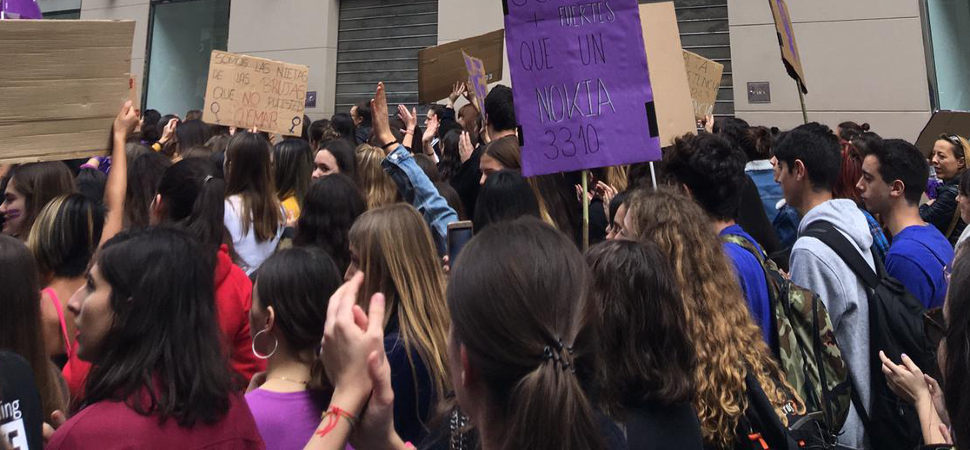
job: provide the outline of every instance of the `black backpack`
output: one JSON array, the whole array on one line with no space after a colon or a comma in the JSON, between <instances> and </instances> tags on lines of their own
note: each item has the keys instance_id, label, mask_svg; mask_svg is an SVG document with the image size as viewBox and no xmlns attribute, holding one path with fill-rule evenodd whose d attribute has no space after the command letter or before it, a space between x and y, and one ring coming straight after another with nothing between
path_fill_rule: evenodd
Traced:
<instances>
[{"instance_id":1,"label":"black backpack","mask_svg":"<svg viewBox=\"0 0 970 450\"><path fill-rule=\"evenodd\" d=\"M920 367L929 370L936 365L935 351L925 333L923 320L924 306L908 292L901 283L887 274L881 260L874 254L876 272L872 270L853 244L829 222L819 221L811 224L800 236L809 236L817 238L833 250L855 274L865 287L869 305L870 367L870 380L855 380L855 385L862 386L869 382L871 389L871 408L865 408L854 388L852 399L865 426L873 449L911 449L919 445L922 438L918 416L912 405L900 399L891 392L881 368L882 364L878 356L878 351L883 351L891 360L900 361L904 352Z\"/></svg>"}]
</instances>

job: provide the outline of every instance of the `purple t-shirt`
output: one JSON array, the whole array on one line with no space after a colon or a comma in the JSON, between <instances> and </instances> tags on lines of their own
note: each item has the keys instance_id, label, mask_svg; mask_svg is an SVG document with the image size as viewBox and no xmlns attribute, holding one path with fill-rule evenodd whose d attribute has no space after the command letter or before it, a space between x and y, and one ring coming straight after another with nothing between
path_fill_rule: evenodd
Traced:
<instances>
[{"instance_id":1,"label":"purple t-shirt","mask_svg":"<svg viewBox=\"0 0 970 450\"><path fill-rule=\"evenodd\" d=\"M298 449L304 448L321 422L321 414L327 406L327 398L322 398L315 396L309 391L282 393L259 389L246 393L245 397L256 423L258 430L264 441L268 450L277 449L281 450Z\"/></svg>"}]
</instances>

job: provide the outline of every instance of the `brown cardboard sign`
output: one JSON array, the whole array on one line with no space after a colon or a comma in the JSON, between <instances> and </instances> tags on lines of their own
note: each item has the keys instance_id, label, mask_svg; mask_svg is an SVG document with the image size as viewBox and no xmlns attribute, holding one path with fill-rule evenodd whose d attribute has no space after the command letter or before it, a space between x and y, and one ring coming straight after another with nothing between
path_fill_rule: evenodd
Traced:
<instances>
[{"instance_id":1,"label":"brown cardboard sign","mask_svg":"<svg viewBox=\"0 0 970 450\"><path fill-rule=\"evenodd\" d=\"M301 136L308 81L309 70L307 66L293 64L226 52L212 50L203 114L203 122L249 129L254 127L261 131L289 136Z\"/></svg>"},{"instance_id":2,"label":"brown cardboard sign","mask_svg":"<svg viewBox=\"0 0 970 450\"><path fill-rule=\"evenodd\" d=\"M808 93L807 89L799 51L796 41L790 14L785 0L769 0L774 20L777 35L783 61L786 67L788 74L799 83L799 86L803 93Z\"/></svg>"},{"instance_id":3,"label":"brown cardboard sign","mask_svg":"<svg viewBox=\"0 0 970 450\"><path fill-rule=\"evenodd\" d=\"M945 111L936 111L932 116L920 134L915 144L928 158L932 153L934 145L941 135L948 134L954 134L964 138L970 138L970 112L960 111Z\"/></svg>"},{"instance_id":4,"label":"brown cardboard sign","mask_svg":"<svg viewBox=\"0 0 970 450\"><path fill-rule=\"evenodd\" d=\"M689 133L696 133L696 122L694 116L694 107L682 50L679 29L673 2L639 4L639 9L650 76L659 127L661 146L670 146L674 139Z\"/></svg>"},{"instance_id":5,"label":"brown cardboard sign","mask_svg":"<svg viewBox=\"0 0 970 450\"><path fill-rule=\"evenodd\" d=\"M70 159L103 154L108 149L113 121L130 92L131 51L135 21L15 20L0 20L0 105L0 163L18 163Z\"/></svg>"},{"instance_id":6,"label":"brown cardboard sign","mask_svg":"<svg viewBox=\"0 0 970 450\"><path fill-rule=\"evenodd\" d=\"M419 103L432 103L448 97L456 81L466 80L468 76L462 53L463 51L482 60L484 65L487 84L501 81L504 66L503 57L505 34L503 29L486 34L428 48L419 51L419 73L418 77Z\"/></svg>"},{"instance_id":7,"label":"brown cardboard sign","mask_svg":"<svg viewBox=\"0 0 970 450\"><path fill-rule=\"evenodd\" d=\"M712 114L719 90L724 66L721 64L691 52L684 50L683 55L694 108L695 118L702 119L708 115Z\"/></svg>"}]
</instances>

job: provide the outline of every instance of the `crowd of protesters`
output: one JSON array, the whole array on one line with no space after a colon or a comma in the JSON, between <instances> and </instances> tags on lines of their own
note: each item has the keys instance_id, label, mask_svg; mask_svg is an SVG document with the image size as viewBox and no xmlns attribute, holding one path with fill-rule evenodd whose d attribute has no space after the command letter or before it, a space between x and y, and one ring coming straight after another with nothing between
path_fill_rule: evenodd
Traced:
<instances>
[{"instance_id":1,"label":"crowd of protesters","mask_svg":"<svg viewBox=\"0 0 970 450\"><path fill-rule=\"evenodd\" d=\"M180 117L124 105L113 123L108 154L86 160L2 166L0 251L0 448L543 449L859 449L970 448L970 264L963 243L970 234L970 175L966 137L941 135L928 155L904 140L882 138L866 124L806 124L790 130L751 126L739 118L706 119L697 134L684 135L663 150L663 161L591 170L594 181L584 193L578 173L524 176L511 88L499 85L490 90L480 111L473 93L459 81L446 105L430 105L425 118L403 106L389 110L383 83L372 98L326 120L305 119L301 138L206 124L197 110ZM474 236L455 257L449 226L471 220Z\"/></svg>"}]
</instances>

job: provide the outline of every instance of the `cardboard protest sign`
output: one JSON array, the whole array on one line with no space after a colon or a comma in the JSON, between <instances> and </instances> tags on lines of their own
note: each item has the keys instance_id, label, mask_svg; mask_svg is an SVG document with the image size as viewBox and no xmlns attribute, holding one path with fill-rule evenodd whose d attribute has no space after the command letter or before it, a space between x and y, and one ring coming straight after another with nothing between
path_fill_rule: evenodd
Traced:
<instances>
[{"instance_id":1,"label":"cardboard protest sign","mask_svg":"<svg viewBox=\"0 0 970 450\"><path fill-rule=\"evenodd\" d=\"M617 0L586 5L562 6L560 2L549 2L542 0L515 0L507 3L505 25L516 117L519 123L523 175L530 176L648 161L660 159L660 142L654 93L651 86L636 0Z\"/></svg>"},{"instance_id":2,"label":"cardboard protest sign","mask_svg":"<svg viewBox=\"0 0 970 450\"><path fill-rule=\"evenodd\" d=\"M421 50L418 54L419 62L418 89L420 103L432 103L448 97L456 81L465 80L467 76L462 53L466 52L481 59L484 65L487 83L495 83L502 79L504 63L503 54L505 34L505 30L498 30L482 35L460 40Z\"/></svg>"},{"instance_id":3,"label":"cardboard protest sign","mask_svg":"<svg viewBox=\"0 0 970 450\"><path fill-rule=\"evenodd\" d=\"M132 44L135 21L61 21L1 20L0 25L0 107L0 163L16 163L70 159L102 154L108 149L113 121L129 94Z\"/></svg>"},{"instance_id":4,"label":"cardboard protest sign","mask_svg":"<svg viewBox=\"0 0 970 450\"><path fill-rule=\"evenodd\" d=\"M799 83L799 86L803 93L807 93L807 89L800 56L795 37L788 7L785 0L769 0L774 20L775 26L783 61L786 67L788 74Z\"/></svg>"},{"instance_id":5,"label":"cardboard protest sign","mask_svg":"<svg viewBox=\"0 0 970 450\"><path fill-rule=\"evenodd\" d=\"M473 90L476 97L476 101L479 111L484 111L484 99L487 94L487 77L482 60L471 56L464 52L462 52L468 76L468 88Z\"/></svg>"},{"instance_id":6,"label":"cardboard protest sign","mask_svg":"<svg viewBox=\"0 0 970 450\"><path fill-rule=\"evenodd\" d=\"M964 138L970 138L970 112L960 111L936 111L932 116L925 127L920 134L915 144L928 158L932 153L934 145L941 135L946 134L954 134Z\"/></svg>"},{"instance_id":7,"label":"cardboard protest sign","mask_svg":"<svg viewBox=\"0 0 970 450\"><path fill-rule=\"evenodd\" d=\"M249 129L255 127L260 131L291 136L301 136L308 80L308 67L244 55L212 50L203 114L203 122Z\"/></svg>"},{"instance_id":8,"label":"cardboard protest sign","mask_svg":"<svg viewBox=\"0 0 970 450\"><path fill-rule=\"evenodd\" d=\"M674 139L688 133L696 133L696 124L686 68L683 62L683 53L675 10L672 2L642 4L639 8L643 35L648 63L651 68L650 77L654 95L661 146L670 146Z\"/></svg>"},{"instance_id":9,"label":"cardboard protest sign","mask_svg":"<svg viewBox=\"0 0 970 450\"><path fill-rule=\"evenodd\" d=\"M720 86L724 65L688 51L683 51L684 61L693 102L695 118L702 119L708 115L712 114Z\"/></svg>"}]
</instances>

